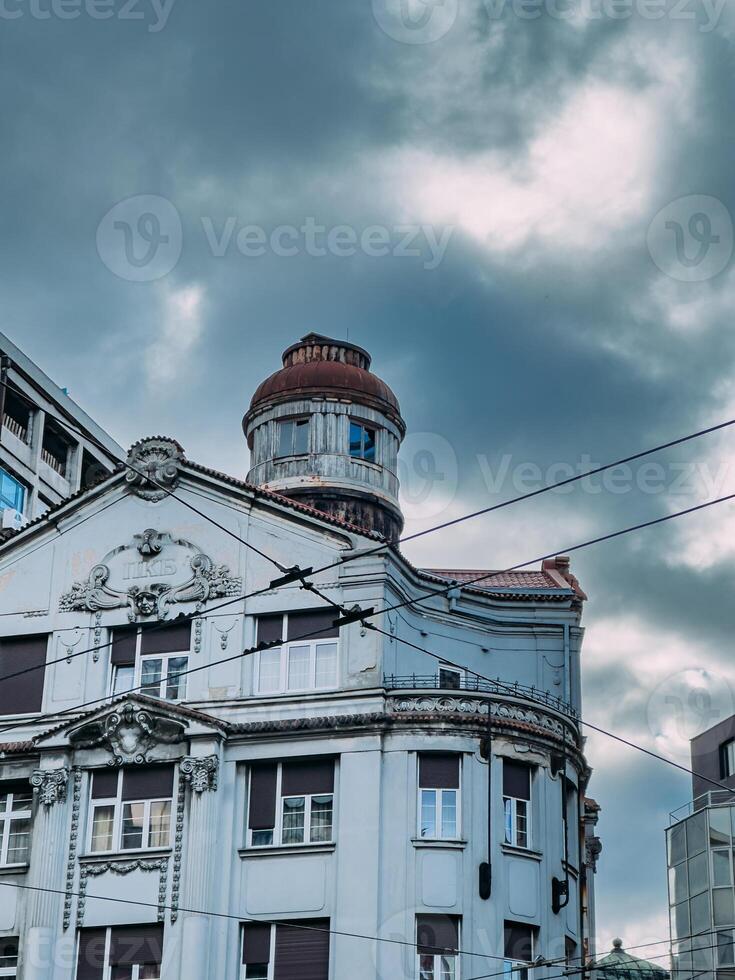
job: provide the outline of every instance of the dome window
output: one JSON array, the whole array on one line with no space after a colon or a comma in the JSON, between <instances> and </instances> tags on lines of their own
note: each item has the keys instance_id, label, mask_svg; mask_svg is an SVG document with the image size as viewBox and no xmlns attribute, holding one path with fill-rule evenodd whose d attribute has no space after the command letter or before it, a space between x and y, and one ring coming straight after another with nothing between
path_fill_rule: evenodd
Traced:
<instances>
[{"instance_id":1,"label":"dome window","mask_svg":"<svg viewBox=\"0 0 735 980\"><path fill-rule=\"evenodd\" d=\"M278 423L278 445L277 456L282 457L307 454L308 450L309 419L292 419Z\"/></svg>"},{"instance_id":2,"label":"dome window","mask_svg":"<svg viewBox=\"0 0 735 980\"><path fill-rule=\"evenodd\" d=\"M351 457L365 460L375 462L376 456L376 430L361 423L350 419L350 434L349 453Z\"/></svg>"}]
</instances>

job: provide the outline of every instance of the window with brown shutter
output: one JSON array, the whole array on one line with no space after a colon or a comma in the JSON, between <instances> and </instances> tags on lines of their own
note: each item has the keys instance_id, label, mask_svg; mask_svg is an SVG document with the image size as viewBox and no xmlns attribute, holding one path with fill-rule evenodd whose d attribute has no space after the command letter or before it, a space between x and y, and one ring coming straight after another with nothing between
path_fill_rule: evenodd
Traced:
<instances>
[{"instance_id":1,"label":"window with brown shutter","mask_svg":"<svg viewBox=\"0 0 735 980\"><path fill-rule=\"evenodd\" d=\"M170 700L182 700L186 697L191 637L191 621L157 624L148 626L118 627L113 630L111 653L111 694L116 695L139 689L142 694L152 697Z\"/></svg>"},{"instance_id":2,"label":"window with brown shutter","mask_svg":"<svg viewBox=\"0 0 735 980\"><path fill-rule=\"evenodd\" d=\"M338 644L339 630L334 624L339 615L336 611L319 609L261 616L257 621L257 643L262 644L282 640L279 646L259 651L255 656L254 693L265 694L336 688L338 681Z\"/></svg>"},{"instance_id":3,"label":"window with brown shutter","mask_svg":"<svg viewBox=\"0 0 735 980\"><path fill-rule=\"evenodd\" d=\"M522 848L531 848L531 804L532 768L528 765L503 758L503 793L505 832L505 843Z\"/></svg>"},{"instance_id":4,"label":"window with brown shutter","mask_svg":"<svg viewBox=\"0 0 735 980\"><path fill-rule=\"evenodd\" d=\"M93 770L91 782L91 813L89 847L92 853L112 852L120 850L161 848L169 846L174 776L174 767L170 764L144 767L131 767L120 770Z\"/></svg>"},{"instance_id":5,"label":"window with brown shutter","mask_svg":"<svg viewBox=\"0 0 735 980\"><path fill-rule=\"evenodd\" d=\"M281 763L256 763L250 769L248 816L248 845L254 847L278 845L299 845L331 842L333 835L333 811L335 763L332 757L299 759Z\"/></svg>"},{"instance_id":6,"label":"window with brown shutter","mask_svg":"<svg viewBox=\"0 0 735 980\"><path fill-rule=\"evenodd\" d=\"M143 924L83 929L79 930L77 960L76 980L106 980L110 977L124 977L128 980L155 980L160 977L163 954L163 926L159 924Z\"/></svg>"},{"instance_id":7,"label":"window with brown shutter","mask_svg":"<svg viewBox=\"0 0 735 980\"><path fill-rule=\"evenodd\" d=\"M455 916L436 914L422 914L416 916L416 948L419 976L435 979L456 976L458 955L460 947L460 918Z\"/></svg>"},{"instance_id":8,"label":"window with brown shutter","mask_svg":"<svg viewBox=\"0 0 735 980\"><path fill-rule=\"evenodd\" d=\"M0 715L10 715L32 713L41 711L43 699L44 681L48 642L48 634L41 635L8 637L0 639Z\"/></svg>"},{"instance_id":9,"label":"window with brown shutter","mask_svg":"<svg viewBox=\"0 0 735 980\"><path fill-rule=\"evenodd\" d=\"M418 798L419 836L426 839L457 839L460 831L460 756L456 754L438 753L421 753L419 757Z\"/></svg>"},{"instance_id":10,"label":"window with brown shutter","mask_svg":"<svg viewBox=\"0 0 735 980\"><path fill-rule=\"evenodd\" d=\"M274 980L328 980L329 972L329 947L330 943L329 920L308 920L290 924L277 924L276 929Z\"/></svg>"}]
</instances>

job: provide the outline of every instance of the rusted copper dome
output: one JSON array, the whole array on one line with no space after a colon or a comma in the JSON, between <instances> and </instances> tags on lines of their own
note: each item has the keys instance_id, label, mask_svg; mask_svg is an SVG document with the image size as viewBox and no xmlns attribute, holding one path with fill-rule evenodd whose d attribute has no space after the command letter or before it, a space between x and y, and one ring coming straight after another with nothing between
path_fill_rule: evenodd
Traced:
<instances>
[{"instance_id":1,"label":"rusted copper dome","mask_svg":"<svg viewBox=\"0 0 735 980\"><path fill-rule=\"evenodd\" d=\"M248 423L255 412L268 406L294 400L302 393L305 397L350 398L386 413L403 428L398 400L388 385L369 370L371 356L363 349L346 341L336 340L311 332L283 353L283 367L260 384L256 390L243 420L243 428L247 430Z\"/></svg>"}]
</instances>

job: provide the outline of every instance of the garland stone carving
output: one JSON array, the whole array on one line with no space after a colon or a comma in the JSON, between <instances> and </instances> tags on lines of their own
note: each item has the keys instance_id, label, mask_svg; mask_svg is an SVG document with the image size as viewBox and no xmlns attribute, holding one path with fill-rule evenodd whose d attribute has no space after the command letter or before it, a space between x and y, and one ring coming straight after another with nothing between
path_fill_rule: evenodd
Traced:
<instances>
[{"instance_id":1,"label":"garland stone carving","mask_svg":"<svg viewBox=\"0 0 735 980\"><path fill-rule=\"evenodd\" d=\"M133 702L127 701L117 710L99 719L89 722L70 734L70 741L75 747L86 748L105 745L112 754L110 765L141 764L148 761L148 753L153 746L159 743L170 744L181 740L185 729L183 724L141 708Z\"/></svg>"},{"instance_id":2,"label":"garland stone carving","mask_svg":"<svg viewBox=\"0 0 735 980\"><path fill-rule=\"evenodd\" d=\"M174 845L174 851L171 894L171 909L170 920L172 924L177 922L180 891L183 842L185 799L185 781L180 778L178 783Z\"/></svg>"},{"instance_id":3,"label":"garland stone carving","mask_svg":"<svg viewBox=\"0 0 735 980\"><path fill-rule=\"evenodd\" d=\"M68 766L52 770L34 770L30 778L30 783L38 794L41 803L47 806L65 802L67 794L67 784L70 772Z\"/></svg>"},{"instance_id":4,"label":"garland stone carving","mask_svg":"<svg viewBox=\"0 0 735 980\"><path fill-rule=\"evenodd\" d=\"M66 880L63 919L63 930L65 931L69 928L71 917L73 890L78 843L81 794L82 770L78 767L73 768L73 797L69 852L67 861Z\"/></svg>"},{"instance_id":5,"label":"garland stone carving","mask_svg":"<svg viewBox=\"0 0 735 980\"><path fill-rule=\"evenodd\" d=\"M129 451L127 461L126 481L131 490L143 499L153 502L161 500L178 485L181 465L184 459L184 450L176 440L164 437L155 437L141 440L133 445Z\"/></svg>"},{"instance_id":6,"label":"garland stone carving","mask_svg":"<svg viewBox=\"0 0 735 980\"><path fill-rule=\"evenodd\" d=\"M59 612L86 611L97 613L97 624L101 610L128 609L128 618L132 623L137 617L166 619L172 605L194 603L198 612L209 599L238 596L242 591L242 578L231 575L227 564L218 565L198 547L186 539L173 538L170 534L148 527L129 542L114 549L91 569L86 580L76 582L59 598Z\"/></svg>"},{"instance_id":7,"label":"garland stone carving","mask_svg":"<svg viewBox=\"0 0 735 980\"><path fill-rule=\"evenodd\" d=\"M213 791L217 790L218 768L219 761L217 755L211 755L204 757L185 757L180 764L181 777L184 782L190 784L193 790L199 794L205 791Z\"/></svg>"},{"instance_id":8,"label":"garland stone carving","mask_svg":"<svg viewBox=\"0 0 735 980\"><path fill-rule=\"evenodd\" d=\"M464 714L488 717L488 698L426 696L406 696L393 699L392 708L395 712L441 714ZM490 717L499 721L507 720L529 724L552 733L561 738L565 737L565 726L557 719L536 710L502 702L492 702L489 707Z\"/></svg>"},{"instance_id":9,"label":"garland stone carving","mask_svg":"<svg viewBox=\"0 0 735 980\"><path fill-rule=\"evenodd\" d=\"M137 869L146 872L160 871L157 916L158 922L163 922L165 918L168 857L164 857L156 860L149 860L137 859L129 861L111 861L98 864L80 864L80 878L77 909L77 925L82 927L86 908L87 891L87 880L89 876L98 876L108 872L119 875L126 875Z\"/></svg>"}]
</instances>

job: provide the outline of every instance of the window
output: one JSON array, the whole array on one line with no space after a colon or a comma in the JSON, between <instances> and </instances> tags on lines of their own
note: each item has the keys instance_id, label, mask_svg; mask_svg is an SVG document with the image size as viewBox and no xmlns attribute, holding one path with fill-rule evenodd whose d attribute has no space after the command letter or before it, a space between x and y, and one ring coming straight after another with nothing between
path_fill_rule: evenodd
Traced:
<instances>
[{"instance_id":1,"label":"window","mask_svg":"<svg viewBox=\"0 0 735 980\"><path fill-rule=\"evenodd\" d=\"M363 459L368 461L375 462L376 454L376 430L361 423L350 419L349 453L351 457Z\"/></svg>"},{"instance_id":2,"label":"window","mask_svg":"<svg viewBox=\"0 0 735 980\"><path fill-rule=\"evenodd\" d=\"M187 621L183 623L175 623L162 627L158 624L154 627L123 627L114 630L111 651L112 679L112 694L117 695L140 687L140 693L153 697L171 700L183 700L186 696L188 663L190 646L191 622Z\"/></svg>"},{"instance_id":3,"label":"window","mask_svg":"<svg viewBox=\"0 0 735 980\"><path fill-rule=\"evenodd\" d=\"M337 611L319 609L303 612L262 616L257 619L257 643L268 643L285 638L281 646L262 651L256 655L255 680L255 691L259 694L325 689L336 687L338 680L338 642L339 630L333 624L338 617Z\"/></svg>"},{"instance_id":4,"label":"window","mask_svg":"<svg viewBox=\"0 0 735 980\"><path fill-rule=\"evenodd\" d=\"M242 964L240 976L241 980L329 980L329 919L299 920L292 923L280 922L276 924L253 922L245 924L242 929Z\"/></svg>"},{"instance_id":5,"label":"window","mask_svg":"<svg viewBox=\"0 0 735 980\"><path fill-rule=\"evenodd\" d=\"M278 442L277 457L307 454L308 450L309 434L309 419L295 419L278 422Z\"/></svg>"},{"instance_id":6,"label":"window","mask_svg":"<svg viewBox=\"0 0 735 980\"><path fill-rule=\"evenodd\" d=\"M440 663L438 674L438 686L442 689L459 689L462 687L463 675L463 671L454 667Z\"/></svg>"},{"instance_id":7,"label":"window","mask_svg":"<svg viewBox=\"0 0 735 980\"><path fill-rule=\"evenodd\" d=\"M727 778L735 775L735 739L731 739L720 745L720 778Z\"/></svg>"},{"instance_id":8,"label":"window","mask_svg":"<svg viewBox=\"0 0 735 980\"><path fill-rule=\"evenodd\" d=\"M717 966L724 967L730 967L735 966L735 930L731 929L721 930L717 932Z\"/></svg>"},{"instance_id":9,"label":"window","mask_svg":"<svg viewBox=\"0 0 735 980\"><path fill-rule=\"evenodd\" d=\"M0 977L15 980L17 974L18 958L18 937L3 937L0 941Z\"/></svg>"},{"instance_id":10,"label":"window","mask_svg":"<svg viewBox=\"0 0 735 980\"><path fill-rule=\"evenodd\" d=\"M48 637L44 635L20 636L0 639L0 715L10 715L40 712L42 705Z\"/></svg>"},{"instance_id":11,"label":"window","mask_svg":"<svg viewBox=\"0 0 735 980\"><path fill-rule=\"evenodd\" d=\"M163 925L144 924L81 929L78 934L78 943L76 980L158 980L161 976L161 969L163 942Z\"/></svg>"},{"instance_id":12,"label":"window","mask_svg":"<svg viewBox=\"0 0 735 980\"><path fill-rule=\"evenodd\" d=\"M460 759L459 755L439 754L419 754L419 836L426 839L456 839L459 834L459 815Z\"/></svg>"},{"instance_id":13,"label":"window","mask_svg":"<svg viewBox=\"0 0 735 980\"><path fill-rule=\"evenodd\" d=\"M45 463L61 476L66 479L70 452L72 445L66 436L64 431L47 418L44 428L42 439L41 458Z\"/></svg>"},{"instance_id":14,"label":"window","mask_svg":"<svg viewBox=\"0 0 735 980\"><path fill-rule=\"evenodd\" d=\"M171 804L173 793L173 766L152 766L118 770L94 770L92 774L89 851L95 853L134 849L168 848L170 841Z\"/></svg>"},{"instance_id":15,"label":"window","mask_svg":"<svg viewBox=\"0 0 735 980\"><path fill-rule=\"evenodd\" d=\"M509 980L528 980L529 972L527 966L535 957L535 944L536 928L529 925L506 921L504 925L504 971Z\"/></svg>"},{"instance_id":16,"label":"window","mask_svg":"<svg viewBox=\"0 0 735 980\"><path fill-rule=\"evenodd\" d=\"M12 389L6 388L5 413L2 424L22 442L28 444L30 440L33 416L33 409L30 403Z\"/></svg>"},{"instance_id":17,"label":"window","mask_svg":"<svg viewBox=\"0 0 735 980\"><path fill-rule=\"evenodd\" d=\"M248 846L256 847L280 845L286 846L323 843L330 843L333 839L334 759L309 758L281 763L270 762L254 764L250 769L248 820Z\"/></svg>"},{"instance_id":18,"label":"window","mask_svg":"<svg viewBox=\"0 0 735 980\"><path fill-rule=\"evenodd\" d=\"M419 980L459 980L459 918L454 916L438 915L416 915L416 937Z\"/></svg>"},{"instance_id":19,"label":"window","mask_svg":"<svg viewBox=\"0 0 735 980\"><path fill-rule=\"evenodd\" d=\"M0 509L11 508L23 514L24 509L26 490L25 486L18 480L4 469L0 468Z\"/></svg>"},{"instance_id":20,"label":"window","mask_svg":"<svg viewBox=\"0 0 735 980\"><path fill-rule=\"evenodd\" d=\"M26 864L29 858L32 809L32 792L29 782L15 782L0 784L0 865Z\"/></svg>"},{"instance_id":21,"label":"window","mask_svg":"<svg viewBox=\"0 0 735 980\"><path fill-rule=\"evenodd\" d=\"M503 759L503 790L505 829L505 840L507 844L523 848L529 848L531 837L530 807L531 793L531 766L505 759Z\"/></svg>"}]
</instances>

